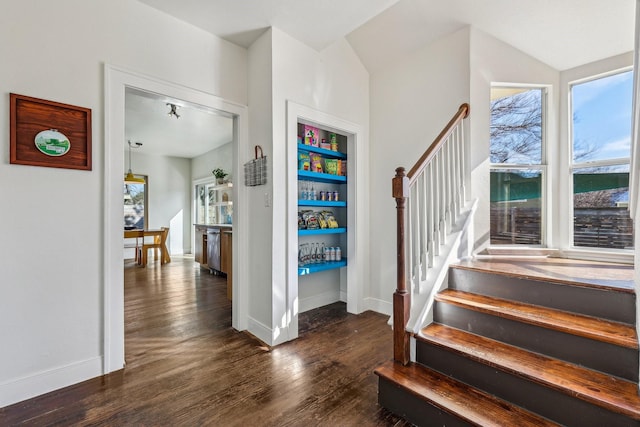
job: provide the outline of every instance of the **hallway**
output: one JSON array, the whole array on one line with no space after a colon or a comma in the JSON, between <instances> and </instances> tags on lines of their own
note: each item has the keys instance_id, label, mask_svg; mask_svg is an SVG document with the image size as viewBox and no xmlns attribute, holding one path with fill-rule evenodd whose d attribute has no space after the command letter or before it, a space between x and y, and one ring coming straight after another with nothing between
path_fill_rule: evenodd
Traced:
<instances>
[{"instance_id":1,"label":"hallway","mask_svg":"<svg viewBox=\"0 0 640 427\"><path fill-rule=\"evenodd\" d=\"M163 425L186 426L204 425L283 426L313 425L360 426L404 426L409 425L377 405L377 379L373 373L374 367L391 358L392 339L386 316L370 312L358 316L347 314L344 303L337 303L300 315L300 338L270 350L249 335L230 328L231 304L227 299L225 280L200 270L190 257L177 257L162 267L154 261L144 270L128 262L125 267L125 289L126 369L29 400L0 410L0 425Z\"/></svg>"}]
</instances>

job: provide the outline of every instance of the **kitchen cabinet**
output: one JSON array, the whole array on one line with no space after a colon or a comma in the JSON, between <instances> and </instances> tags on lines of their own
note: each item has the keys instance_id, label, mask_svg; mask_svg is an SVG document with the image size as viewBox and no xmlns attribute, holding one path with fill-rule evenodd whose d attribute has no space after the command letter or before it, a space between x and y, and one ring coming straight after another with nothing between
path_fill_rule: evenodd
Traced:
<instances>
[{"instance_id":1,"label":"kitchen cabinet","mask_svg":"<svg viewBox=\"0 0 640 427\"><path fill-rule=\"evenodd\" d=\"M221 271L226 274L227 278L227 297L230 301L232 298L232 256L233 252L232 247L232 230L223 230L221 234L221 247L220 251L221 261L220 259L221 267Z\"/></svg>"},{"instance_id":2,"label":"kitchen cabinet","mask_svg":"<svg viewBox=\"0 0 640 427\"><path fill-rule=\"evenodd\" d=\"M195 223L205 225L228 224L232 224L233 208L233 183L217 184L213 178L195 183L194 193L195 195Z\"/></svg>"},{"instance_id":3,"label":"kitchen cabinet","mask_svg":"<svg viewBox=\"0 0 640 427\"><path fill-rule=\"evenodd\" d=\"M195 225L194 252L195 262L199 263L202 268L208 268L207 259L207 226Z\"/></svg>"},{"instance_id":4,"label":"kitchen cabinet","mask_svg":"<svg viewBox=\"0 0 640 427\"><path fill-rule=\"evenodd\" d=\"M232 283L233 273L232 269L233 261L233 231L231 227L227 225L195 225L195 261L200 263L201 268L209 269L211 272L222 273L226 275L227 283L227 299L232 300Z\"/></svg>"}]
</instances>

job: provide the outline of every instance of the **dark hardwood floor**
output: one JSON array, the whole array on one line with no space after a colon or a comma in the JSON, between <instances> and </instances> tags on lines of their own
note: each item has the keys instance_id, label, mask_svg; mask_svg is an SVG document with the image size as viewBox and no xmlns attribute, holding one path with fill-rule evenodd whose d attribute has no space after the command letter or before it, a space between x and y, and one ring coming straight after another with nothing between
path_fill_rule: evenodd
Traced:
<instances>
[{"instance_id":1,"label":"dark hardwood floor","mask_svg":"<svg viewBox=\"0 0 640 427\"><path fill-rule=\"evenodd\" d=\"M91 380L1 409L0 425L14 425L173 426L409 426L405 422L377 405L377 379L372 370L392 357L392 335L385 316L370 311L357 316L346 313L345 303L338 303L302 314L299 318L300 339L270 349L251 336L231 329L231 303L226 299L226 280L201 271L190 257L174 257L171 263L161 266L155 261L144 269L127 262L125 269L126 368L122 371Z\"/></svg>"}]
</instances>

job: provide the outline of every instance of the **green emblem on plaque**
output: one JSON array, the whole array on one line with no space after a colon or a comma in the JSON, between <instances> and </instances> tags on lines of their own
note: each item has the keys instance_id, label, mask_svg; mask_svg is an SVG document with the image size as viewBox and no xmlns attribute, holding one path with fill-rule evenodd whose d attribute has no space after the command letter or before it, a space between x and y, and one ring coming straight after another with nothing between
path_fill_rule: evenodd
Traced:
<instances>
[{"instance_id":1,"label":"green emblem on plaque","mask_svg":"<svg viewBox=\"0 0 640 427\"><path fill-rule=\"evenodd\" d=\"M61 156L67 153L70 149L71 144L66 136L55 129L50 129L38 133L35 138L35 144L39 151L49 156Z\"/></svg>"}]
</instances>

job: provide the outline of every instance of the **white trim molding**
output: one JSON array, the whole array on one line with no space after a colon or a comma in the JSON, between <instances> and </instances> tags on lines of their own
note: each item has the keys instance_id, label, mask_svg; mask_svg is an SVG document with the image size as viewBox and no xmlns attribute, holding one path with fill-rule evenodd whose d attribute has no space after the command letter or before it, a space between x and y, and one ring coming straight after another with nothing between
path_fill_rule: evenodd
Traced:
<instances>
[{"instance_id":1,"label":"white trim molding","mask_svg":"<svg viewBox=\"0 0 640 427\"><path fill-rule=\"evenodd\" d=\"M104 213L105 217L104 236L104 354L103 374L124 368L124 293L123 284L122 181L124 172L125 110L125 88L133 88L166 96L216 110L234 119L233 175L239 177L243 168L242 159L249 158L248 137L248 111L247 107L198 90L148 76L105 63L105 108ZM248 226L247 201L247 189L241 185L235 185L233 191L234 206L233 221L234 226L233 241L233 279L232 326L240 331L248 328L248 276L246 269L239 268L248 252Z\"/></svg>"}]
</instances>

